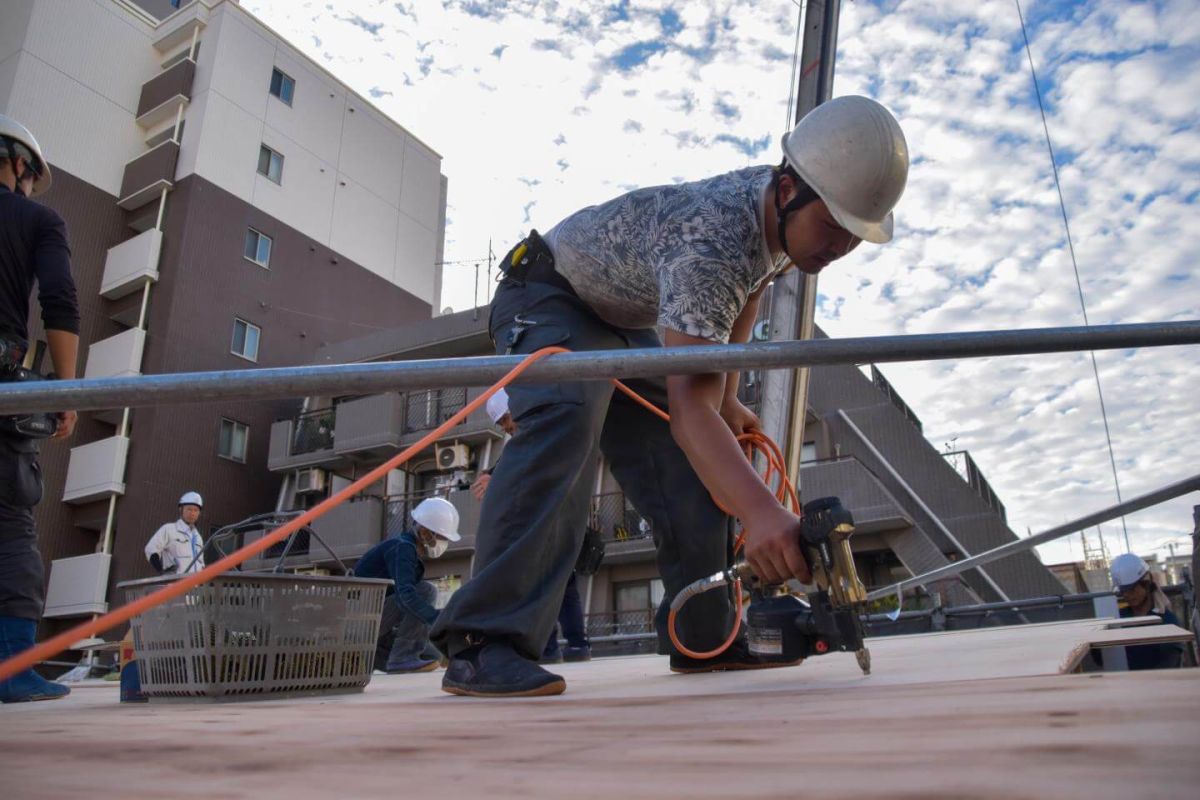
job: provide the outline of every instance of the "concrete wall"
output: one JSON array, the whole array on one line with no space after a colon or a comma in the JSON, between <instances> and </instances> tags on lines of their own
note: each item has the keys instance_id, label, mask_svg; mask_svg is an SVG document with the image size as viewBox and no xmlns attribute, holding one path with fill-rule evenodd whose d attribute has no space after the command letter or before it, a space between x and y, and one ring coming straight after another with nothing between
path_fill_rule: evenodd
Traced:
<instances>
[{"instance_id":1,"label":"concrete wall","mask_svg":"<svg viewBox=\"0 0 1200 800\"><path fill-rule=\"evenodd\" d=\"M242 9L225 2L215 8L201 37L202 43L178 173L181 178L194 172L354 261L430 304L434 299L434 268L444 231L444 197L441 189L440 156L318 67ZM255 173L259 151L263 143L285 157L280 184ZM273 68L279 68L296 82L291 106L268 93Z\"/></svg>"}]
</instances>

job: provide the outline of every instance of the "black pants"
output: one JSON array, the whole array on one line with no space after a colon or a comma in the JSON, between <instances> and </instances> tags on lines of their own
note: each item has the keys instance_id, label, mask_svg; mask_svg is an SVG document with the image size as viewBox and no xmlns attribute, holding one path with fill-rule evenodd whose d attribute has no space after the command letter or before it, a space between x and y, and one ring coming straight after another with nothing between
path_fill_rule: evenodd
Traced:
<instances>
[{"instance_id":1,"label":"black pants","mask_svg":"<svg viewBox=\"0 0 1200 800\"><path fill-rule=\"evenodd\" d=\"M585 648L589 646L584 618L584 609L577 585L577 574L572 572L566 587L557 618L557 628L553 628L542 653L543 658L553 657L560 652L559 639L559 629L568 646L575 648Z\"/></svg>"},{"instance_id":2,"label":"black pants","mask_svg":"<svg viewBox=\"0 0 1200 800\"><path fill-rule=\"evenodd\" d=\"M0 435L0 615L37 620L41 616L44 600L44 569L41 555L38 549L32 508L42 499L42 483L40 466L37 460L38 444L37 440L15 439Z\"/></svg>"},{"instance_id":3,"label":"black pants","mask_svg":"<svg viewBox=\"0 0 1200 800\"><path fill-rule=\"evenodd\" d=\"M509 639L524 656L537 659L555 623L563 594L581 548L600 453L638 513L651 522L666 597L656 619L660 653L672 652L665 625L670 599L687 584L727 566L731 547L728 517L719 510L670 433L668 424L614 390L610 381L601 380L542 385L509 385L510 410L518 427L494 473L484 500L476 540L475 570L471 580L453 595L430 634L440 650L453 656L467 646L469 634ZM497 291L492 308L491 331L499 352L526 354L553 344L579 351L661 346L653 330L625 330L606 324L570 292L558 286L506 279ZM688 647L707 650L720 644L734 620L729 592L713 590L688 602L676 625ZM632 389L665 409L665 379L629 381ZM509 337L514 326L522 329L521 336Z\"/></svg>"}]
</instances>

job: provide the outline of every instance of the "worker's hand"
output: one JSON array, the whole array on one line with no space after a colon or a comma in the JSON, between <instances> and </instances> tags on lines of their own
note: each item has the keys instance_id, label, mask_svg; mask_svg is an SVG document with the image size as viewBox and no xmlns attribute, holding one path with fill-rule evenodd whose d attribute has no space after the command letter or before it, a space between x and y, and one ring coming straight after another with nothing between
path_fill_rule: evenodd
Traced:
<instances>
[{"instance_id":1,"label":"worker's hand","mask_svg":"<svg viewBox=\"0 0 1200 800\"><path fill-rule=\"evenodd\" d=\"M477 500L482 501L486 492L492 476L489 474L483 474L477 478L475 482L472 484L470 489L473 495Z\"/></svg>"},{"instance_id":2,"label":"worker's hand","mask_svg":"<svg viewBox=\"0 0 1200 800\"><path fill-rule=\"evenodd\" d=\"M751 430L761 430L761 422L758 416L734 396L726 396L722 403L720 415L735 436L739 436Z\"/></svg>"},{"instance_id":3,"label":"worker's hand","mask_svg":"<svg viewBox=\"0 0 1200 800\"><path fill-rule=\"evenodd\" d=\"M78 415L76 411L66 411L57 413L57 427L52 439L64 439L72 435L78 419Z\"/></svg>"},{"instance_id":4,"label":"worker's hand","mask_svg":"<svg viewBox=\"0 0 1200 800\"><path fill-rule=\"evenodd\" d=\"M743 520L746 532L744 556L759 579L768 584L780 584L793 577L805 584L811 580L811 573L800 546L800 518L779 506L751 520Z\"/></svg>"}]
</instances>

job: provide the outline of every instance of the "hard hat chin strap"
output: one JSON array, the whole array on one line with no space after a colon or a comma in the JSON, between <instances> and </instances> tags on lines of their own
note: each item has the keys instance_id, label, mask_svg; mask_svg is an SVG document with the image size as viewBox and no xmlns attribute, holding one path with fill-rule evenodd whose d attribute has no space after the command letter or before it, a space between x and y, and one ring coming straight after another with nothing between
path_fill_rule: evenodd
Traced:
<instances>
[{"instance_id":1,"label":"hard hat chin strap","mask_svg":"<svg viewBox=\"0 0 1200 800\"><path fill-rule=\"evenodd\" d=\"M786 224L789 216L819 198L816 192L802 179L787 167L781 167L776 170L773 188L773 197L776 214L777 234L780 245L784 253L792 263L796 263L796 259L792 254L789 248L786 235ZM780 198L780 179L786 172L793 179L796 184L797 193L786 205L782 204Z\"/></svg>"}]
</instances>

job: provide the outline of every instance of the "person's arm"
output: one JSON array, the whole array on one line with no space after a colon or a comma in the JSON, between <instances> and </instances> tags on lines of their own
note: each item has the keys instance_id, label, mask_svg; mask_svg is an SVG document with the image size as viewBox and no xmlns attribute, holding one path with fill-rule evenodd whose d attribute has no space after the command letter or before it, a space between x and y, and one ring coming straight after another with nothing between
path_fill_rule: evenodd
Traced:
<instances>
[{"instance_id":1,"label":"person's arm","mask_svg":"<svg viewBox=\"0 0 1200 800\"><path fill-rule=\"evenodd\" d=\"M78 335L64 330L47 329L46 333L49 352L56 377L60 379L72 379L76 377L76 363L79 339ZM76 410L57 412L58 424L53 439L65 439L73 433L78 417Z\"/></svg>"},{"instance_id":2,"label":"person's arm","mask_svg":"<svg viewBox=\"0 0 1200 800\"><path fill-rule=\"evenodd\" d=\"M724 390L719 413L736 437L749 430L761 429L761 422L756 414L739 401L738 396L740 372L735 371L726 373ZM748 299L747 303L734 322L729 339L730 343L745 343L749 341L756 321L761 299L768 283L764 280L762 285Z\"/></svg>"},{"instance_id":3,"label":"person's arm","mask_svg":"<svg viewBox=\"0 0 1200 800\"><path fill-rule=\"evenodd\" d=\"M439 612L421 597L416 588L419 579L417 566L420 561L415 549L409 542L401 541L392 551L389 568L395 587L394 601L403 609L415 615L427 625L432 625L437 618Z\"/></svg>"},{"instance_id":4,"label":"person's arm","mask_svg":"<svg viewBox=\"0 0 1200 800\"><path fill-rule=\"evenodd\" d=\"M72 379L76 377L80 323L76 288L71 274L70 253L64 221L57 214L48 209L42 209L35 235L33 259L43 323L54 373L58 379ZM75 411L58 412L58 427L53 438L60 439L70 436L78 419Z\"/></svg>"},{"instance_id":5,"label":"person's arm","mask_svg":"<svg viewBox=\"0 0 1200 800\"><path fill-rule=\"evenodd\" d=\"M174 565L165 565L163 554L169 542L167 534L161 526L147 543L144 549L147 560L155 570L161 573L170 570Z\"/></svg>"},{"instance_id":6,"label":"person's arm","mask_svg":"<svg viewBox=\"0 0 1200 800\"><path fill-rule=\"evenodd\" d=\"M782 507L746 458L719 410L725 395L726 376L720 373L668 377L667 382L672 434L705 485L721 505L741 520L746 531L745 556L757 575L766 582L778 583L792 577L807 583L811 576L799 545L799 517ZM711 341L667 329L665 340L666 346L711 345Z\"/></svg>"}]
</instances>

